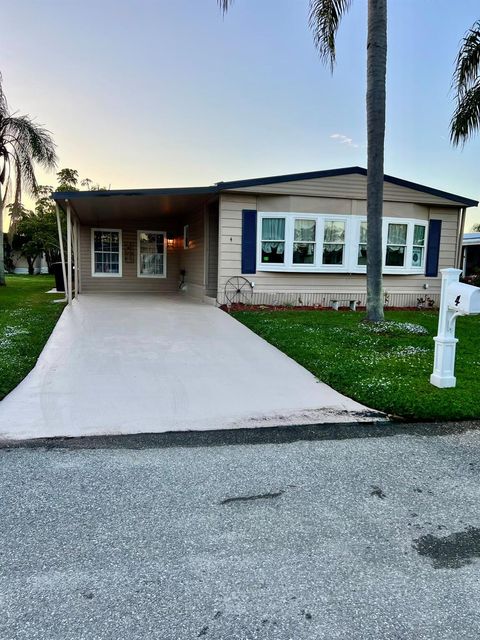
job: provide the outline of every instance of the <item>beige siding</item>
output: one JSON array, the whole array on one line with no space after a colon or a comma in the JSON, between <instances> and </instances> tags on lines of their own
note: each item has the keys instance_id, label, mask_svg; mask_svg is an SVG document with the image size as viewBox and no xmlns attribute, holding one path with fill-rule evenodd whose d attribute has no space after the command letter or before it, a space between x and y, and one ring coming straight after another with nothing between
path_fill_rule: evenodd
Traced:
<instances>
[{"instance_id":1,"label":"beige siding","mask_svg":"<svg viewBox=\"0 0 480 640\"><path fill-rule=\"evenodd\" d=\"M123 222L117 225L110 223L109 228L122 229L122 277L92 277L91 227L82 225L80 235L80 274L81 278L80 289L82 293L103 292L172 292L178 290L179 272L179 250L167 250L166 278L137 278L137 230L160 231L171 231L163 224L154 224L151 220L147 221L136 220L134 224ZM133 263L125 263L125 249L129 243L133 248Z\"/></svg>"},{"instance_id":2,"label":"beige siding","mask_svg":"<svg viewBox=\"0 0 480 640\"><path fill-rule=\"evenodd\" d=\"M297 180L287 182L240 188L235 191L248 192L258 194L268 193L275 194L302 195L318 197L344 198L366 200L366 176L359 174L348 174L348 175L328 177L304 180ZM455 205L447 199L412 189L385 182L384 187L384 197L385 201L410 202L422 204L445 205Z\"/></svg>"},{"instance_id":3,"label":"beige siding","mask_svg":"<svg viewBox=\"0 0 480 640\"><path fill-rule=\"evenodd\" d=\"M437 208L430 208L430 219L442 220L442 231L439 260L439 269L450 267L455 267L455 261L457 242L458 211L452 213L452 210Z\"/></svg>"},{"instance_id":4,"label":"beige siding","mask_svg":"<svg viewBox=\"0 0 480 640\"><path fill-rule=\"evenodd\" d=\"M333 213L364 213L366 203L342 198L335 200L322 198L287 196L271 196L235 193L222 195L220 202L219 261L218 297L223 301L225 283L231 277L241 275L241 229L243 209L255 209L263 211L287 211ZM273 301L289 300L293 304L329 304L332 298L351 298L365 302L366 276L357 274L334 274L258 272L247 277L255 282L254 302L267 304ZM440 252L440 268L454 265L459 209L427 207L410 203L395 203L385 202L385 215L413 218L442 220L442 234ZM416 298L427 294L437 300L440 289L440 278L427 278L423 275L384 275L384 287L389 296L391 306L410 306L416 304ZM428 284L428 291L423 288L424 284Z\"/></svg>"},{"instance_id":5,"label":"beige siding","mask_svg":"<svg viewBox=\"0 0 480 640\"><path fill-rule=\"evenodd\" d=\"M189 249L183 249L183 239L180 251L180 269L185 269L186 273L185 278L186 289L189 294L200 297L204 295L205 291L205 245L204 210L189 214L184 216L183 223L189 225Z\"/></svg>"},{"instance_id":6,"label":"beige siding","mask_svg":"<svg viewBox=\"0 0 480 640\"><path fill-rule=\"evenodd\" d=\"M321 213L351 215L366 215L366 201L341 198L332 198L305 196L276 195L258 195L257 200L257 207L259 211L268 212L288 212L313 213ZM384 216L389 217L414 218L428 221L429 215L429 206L406 202L392 202L385 199L384 206Z\"/></svg>"},{"instance_id":7,"label":"beige siding","mask_svg":"<svg viewBox=\"0 0 480 640\"><path fill-rule=\"evenodd\" d=\"M208 296L216 297L217 293L218 273L218 255L219 233L219 218L218 205L208 211L207 230L207 238L208 240L206 250L207 272L207 287L206 292Z\"/></svg>"}]
</instances>

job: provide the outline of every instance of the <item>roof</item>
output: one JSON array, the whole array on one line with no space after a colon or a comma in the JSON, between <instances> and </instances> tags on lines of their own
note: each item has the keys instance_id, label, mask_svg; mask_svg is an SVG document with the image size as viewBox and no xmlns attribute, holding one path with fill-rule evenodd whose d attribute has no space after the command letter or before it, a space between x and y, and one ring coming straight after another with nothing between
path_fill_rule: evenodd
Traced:
<instances>
[{"instance_id":1,"label":"roof","mask_svg":"<svg viewBox=\"0 0 480 640\"><path fill-rule=\"evenodd\" d=\"M479 245L480 243L480 233L476 232L478 233L465 233L463 237L463 245Z\"/></svg>"},{"instance_id":2,"label":"roof","mask_svg":"<svg viewBox=\"0 0 480 640\"><path fill-rule=\"evenodd\" d=\"M70 200L79 200L93 198L135 197L141 196L145 197L172 196L211 196L226 191L271 184L354 174L367 175L367 169L358 166L326 170L249 179L223 182L222 181L210 186L173 188L112 190L102 191L84 191L54 192L52 196L55 201ZM475 200L385 174L383 180L393 184L446 199L466 207L476 206L480 203Z\"/></svg>"}]
</instances>

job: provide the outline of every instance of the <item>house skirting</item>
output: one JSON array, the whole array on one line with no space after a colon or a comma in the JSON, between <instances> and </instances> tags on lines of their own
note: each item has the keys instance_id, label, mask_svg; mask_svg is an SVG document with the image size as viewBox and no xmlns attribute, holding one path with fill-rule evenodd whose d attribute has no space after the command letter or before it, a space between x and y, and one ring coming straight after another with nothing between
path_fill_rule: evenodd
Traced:
<instances>
[{"instance_id":1,"label":"house skirting","mask_svg":"<svg viewBox=\"0 0 480 640\"><path fill-rule=\"evenodd\" d=\"M255 306L263 305L272 306L308 306L331 307L333 301L338 301L342 307L348 305L348 301L355 301L358 306L366 306L367 292L335 292L281 291L274 291L264 292L254 290L250 296L251 304ZM440 293L430 293L426 290L421 292L385 292L385 306L390 307L408 308L419 306L419 299L429 298L434 301L434 306L438 308ZM218 299L221 303L226 304L225 293L221 292Z\"/></svg>"},{"instance_id":2,"label":"house skirting","mask_svg":"<svg viewBox=\"0 0 480 640\"><path fill-rule=\"evenodd\" d=\"M48 267L43 265L40 269L40 267L34 267L34 273L35 275L42 274L48 274ZM14 272L14 274L23 275L28 275L29 271L28 272L28 267L15 267Z\"/></svg>"}]
</instances>

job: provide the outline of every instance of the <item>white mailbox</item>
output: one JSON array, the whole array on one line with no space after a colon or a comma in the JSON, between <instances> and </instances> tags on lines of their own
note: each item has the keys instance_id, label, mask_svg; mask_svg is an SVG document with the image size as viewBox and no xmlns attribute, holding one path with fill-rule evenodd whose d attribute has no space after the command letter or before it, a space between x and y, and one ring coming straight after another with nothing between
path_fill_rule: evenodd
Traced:
<instances>
[{"instance_id":1,"label":"white mailbox","mask_svg":"<svg viewBox=\"0 0 480 640\"><path fill-rule=\"evenodd\" d=\"M458 282L462 270L451 268L441 269L442 277L442 282L438 329L437 335L434 339L435 345L434 367L430 380L431 384L441 388L450 388L456 386L456 379L454 374L456 345L458 340L455 336L455 325L458 317L467 315L480 314L480 288Z\"/></svg>"},{"instance_id":2,"label":"white mailbox","mask_svg":"<svg viewBox=\"0 0 480 640\"><path fill-rule=\"evenodd\" d=\"M447 303L450 310L454 311L460 315L471 315L480 313L480 289L477 287L462 283L456 282L447 287Z\"/></svg>"}]
</instances>

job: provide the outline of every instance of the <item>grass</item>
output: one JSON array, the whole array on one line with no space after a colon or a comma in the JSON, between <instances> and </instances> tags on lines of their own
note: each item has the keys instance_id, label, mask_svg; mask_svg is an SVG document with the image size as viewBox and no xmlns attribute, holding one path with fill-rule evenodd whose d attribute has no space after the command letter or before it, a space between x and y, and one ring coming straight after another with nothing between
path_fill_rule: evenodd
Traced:
<instances>
[{"instance_id":1,"label":"grass","mask_svg":"<svg viewBox=\"0 0 480 640\"><path fill-rule=\"evenodd\" d=\"M395 323L378 326L363 322L363 313L324 311L235 311L234 317L312 372L317 378L344 394L371 408L411 420L451 420L480 418L480 394L476 391L480 378L480 316L458 318L456 334L458 338L456 365L457 387L452 389L439 389L428 383L433 367L434 344L433 339L437 332L438 314L430 311L386 311L386 321ZM414 329L396 323L414 323L422 328L413 334Z\"/></svg>"},{"instance_id":2,"label":"grass","mask_svg":"<svg viewBox=\"0 0 480 640\"><path fill-rule=\"evenodd\" d=\"M43 275L31 276L14 275L6 277L7 287L0 287L0 400L8 393L25 377L35 364L63 309L64 305L60 303L53 303L54 298L61 297L44 293L54 286L54 280L52 276Z\"/></svg>"}]
</instances>

